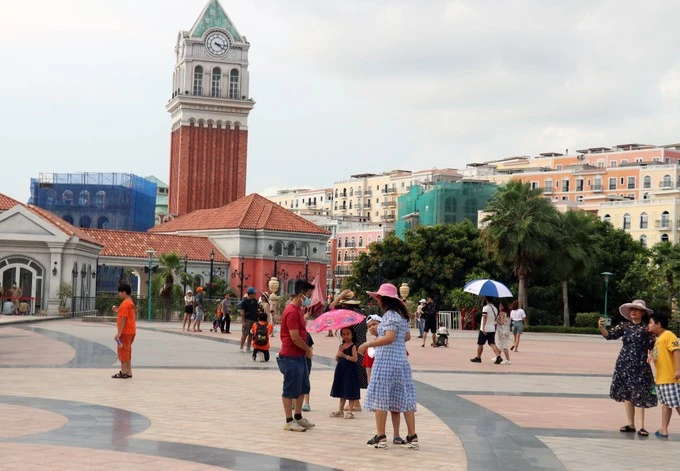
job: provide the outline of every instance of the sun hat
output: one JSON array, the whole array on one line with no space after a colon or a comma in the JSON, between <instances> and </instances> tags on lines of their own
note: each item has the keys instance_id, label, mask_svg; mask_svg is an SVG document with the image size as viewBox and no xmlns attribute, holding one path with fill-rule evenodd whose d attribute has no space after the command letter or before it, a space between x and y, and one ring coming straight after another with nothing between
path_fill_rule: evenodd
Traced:
<instances>
[{"instance_id":1,"label":"sun hat","mask_svg":"<svg viewBox=\"0 0 680 471\"><path fill-rule=\"evenodd\" d=\"M186 293L189 294L189 293L193 294L193 291L191 289L187 289Z\"/></svg>"},{"instance_id":2,"label":"sun hat","mask_svg":"<svg viewBox=\"0 0 680 471\"><path fill-rule=\"evenodd\" d=\"M381 316L374 314L367 316L366 321L367 324L372 321L376 321L376 322L380 323L382 320Z\"/></svg>"},{"instance_id":3,"label":"sun hat","mask_svg":"<svg viewBox=\"0 0 680 471\"><path fill-rule=\"evenodd\" d=\"M420 299L419 304L426 303L426 299L422 298L424 299Z\"/></svg>"},{"instance_id":4,"label":"sun hat","mask_svg":"<svg viewBox=\"0 0 680 471\"><path fill-rule=\"evenodd\" d=\"M382 297L388 297L393 298L397 300L401 303L405 310L407 309L403 301L399 297L398 291L395 285L388 283L383 283L376 292L367 291L368 295L375 299L379 296Z\"/></svg>"},{"instance_id":5,"label":"sun hat","mask_svg":"<svg viewBox=\"0 0 680 471\"><path fill-rule=\"evenodd\" d=\"M644 311L648 314L652 314L653 310L646 307L646 304L644 300L635 300L630 303L625 303L620 306L619 311L622 316L628 320L631 320L630 313L630 309L638 309Z\"/></svg>"},{"instance_id":6,"label":"sun hat","mask_svg":"<svg viewBox=\"0 0 680 471\"><path fill-rule=\"evenodd\" d=\"M253 287L248 287L247 292L247 294L253 294L257 293L257 290Z\"/></svg>"}]
</instances>

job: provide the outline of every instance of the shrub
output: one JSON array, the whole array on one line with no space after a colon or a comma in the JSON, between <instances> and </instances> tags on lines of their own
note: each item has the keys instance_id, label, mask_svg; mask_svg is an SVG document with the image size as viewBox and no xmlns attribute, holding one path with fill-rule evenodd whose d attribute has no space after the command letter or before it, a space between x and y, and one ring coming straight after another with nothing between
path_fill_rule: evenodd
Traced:
<instances>
[{"instance_id":1,"label":"shrub","mask_svg":"<svg viewBox=\"0 0 680 471\"><path fill-rule=\"evenodd\" d=\"M525 332L559 333L572 334L599 334L599 329L595 327L567 327L563 326L543 325L529 325L525 330Z\"/></svg>"},{"instance_id":2,"label":"shrub","mask_svg":"<svg viewBox=\"0 0 680 471\"><path fill-rule=\"evenodd\" d=\"M531 325L556 326L561 325L563 321L561 312L555 313L548 311L539 310L531 307L525 309L527 316L527 322Z\"/></svg>"},{"instance_id":3,"label":"shrub","mask_svg":"<svg viewBox=\"0 0 680 471\"><path fill-rule=\"evenodd\" d=\"M599 318L602 317L602 314L598 312L589 312L585 313L577 313L575 319L575 327L592 327L596 328L598 323Z\"/></svg>"}]
</instances>

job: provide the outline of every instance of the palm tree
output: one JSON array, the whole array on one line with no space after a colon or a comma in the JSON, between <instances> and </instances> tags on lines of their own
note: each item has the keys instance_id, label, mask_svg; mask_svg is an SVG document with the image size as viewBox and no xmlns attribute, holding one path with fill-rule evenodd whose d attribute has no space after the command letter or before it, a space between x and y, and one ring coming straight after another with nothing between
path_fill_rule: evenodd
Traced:
<instances>
[{"instance_id":1,"label":"palm tree","mask_svg":"<svg viewBox=\"0 0 680 471\"><path fill-rule=\"evenodd\" d=\"M489 224L482 230L482 239L486 247L499 263L510 265L519 280L518 300L521 307L527 308L528 304L527 289L527 278L536 267L549 253L551 246L550 242L555 236L559 221L556 211L548 199L544 198L540 188L532 189L529 184L513 179L504 187L500 188L487 205L485 211L489 213L482 221Z\"/></svg>"},{"instance_id":2,"label":"palm tree","mask_svg":"<svg viewBox=\"0 0 680 471\"><path fill-rule=\"evenodd\" d=\"M159 297L164 300L166 321L170 319L172 313L173 299L176 291L182 287L175 284L175 280L179 278L181 262L180 256L173 252L158 255L159 266L156 278L160 286L159 291Z\"/></svg>"},{"instance_id":3,"label":"palm tree","mask_svg":"<svg viewBox=\"0 0 680 471\"><path fill-rule=\"evenodd\" d=\"M583 275L593 261L598 249L600 238L596 231L596 218L594 214L579 210L559 213L559 237L555 239L555 245L551 252L551 262L549 266L550 273L562 283L563 309L563 320L564 326L570 326L570 319L568 289L568 282L576 277Z\"/></svg>"}]
</instances>

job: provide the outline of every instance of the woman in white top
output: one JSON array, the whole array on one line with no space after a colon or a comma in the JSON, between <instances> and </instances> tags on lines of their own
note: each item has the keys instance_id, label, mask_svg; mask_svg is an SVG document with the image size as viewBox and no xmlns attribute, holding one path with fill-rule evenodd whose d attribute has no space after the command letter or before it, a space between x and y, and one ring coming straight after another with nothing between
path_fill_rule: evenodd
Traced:
<instances>
[{"instance_id":1,"label":"woman in white top","mask_svg":"<svg viewBox=\"0 0 680 471\"><path fill-rule=\"evenodd\" d=\"M186 325L186 330L189 331L191 324L191 318L193 314L194 310L194 299L192 289L188 289L186 293L184 300L185 304L184 311L184 317L182 330L184 331Z\"/></svg>"},{"instance_id":2,"label":"woman in white top","mask_svg":"<svg viewBox=\"0 0 680 471\"><path fill-rule=\"evenodd\" d=\"M511 322L507 303L501 302L499 305L499 314L497 326L497 333L496 337L497 341L497 347L502 351L506 358L501 364L511 364L509 351L510 333L510 326Z\"/></svg>"},{"instance_id":3,"label":"woman in white top","mask_svg":"<svg viewBox=\"0 0 680 471\"><path fill-rule=\"evenodd\" d=\"M512 330L514 337L514 344L510 350L518 351L518 347L520 342L520 337L523 331L526 326L526 314L524 310L520 308L518 300L512 302L510 316L512 323Z\"/></svg>"}]
</instances>

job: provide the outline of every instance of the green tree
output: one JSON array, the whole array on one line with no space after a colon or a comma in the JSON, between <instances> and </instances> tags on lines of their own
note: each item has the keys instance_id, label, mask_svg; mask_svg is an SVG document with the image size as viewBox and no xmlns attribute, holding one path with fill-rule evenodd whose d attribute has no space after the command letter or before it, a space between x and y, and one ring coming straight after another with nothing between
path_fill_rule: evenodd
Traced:
<instances>
[{"instance_id":1,"label":"green tree","mask_svg":"<svg viewBox=\"0 0 680 471\"><path fill-rule=\"evenodd\" d=\"M175 252L161 254L158 257L159 265L158 270L154 277L157 291L164 304L165 310L165 317L167 321L171 318L174 298L182 296L182 287L174 282L180 279L181 265L181 257Z\"/></svg>"},{"instance_id":2,"label":"green tree","mask_svg":"<svg viewBox=\"0 0 680 471\"><path fill-rule=\"evenodd\" d=\"M570 326L569 293L569 281L584 274L589 265L593 262L593 257L598 248L600 238L596 231L596 215L582 211L568 211L564 213L559 213L559 229L558 236L553 240L554 245L551 251L551 256L547 265L553 277L562 283L563 316L563 326Z\"/></svg>"},{"instance_id":3,"label":"green tree","mask_svg":"<svg viewBox=\"0 0 680 471\"><path fill-rule=\"evenodd\" d=\"M481 232L483 244L500 265L509 264L519 281L518 299L521 306L525 308L528 306L527 279L538 266L549 254L551 247L550 241L555 235L559 222L557 212L548 199L542 197L542 189L532 189L529 183L513 180L505 186L499 189L489 202L485 210L489 214L481 221L488 224Z\"/></svg>"}]
</instances>

